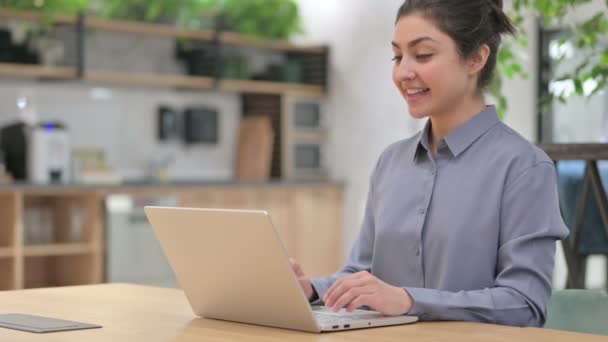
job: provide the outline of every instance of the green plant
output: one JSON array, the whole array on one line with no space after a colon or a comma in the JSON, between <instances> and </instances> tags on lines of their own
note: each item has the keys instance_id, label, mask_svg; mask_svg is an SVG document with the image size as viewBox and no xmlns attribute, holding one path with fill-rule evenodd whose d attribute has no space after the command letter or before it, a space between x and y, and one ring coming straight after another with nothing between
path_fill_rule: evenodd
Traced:
<instances>
[{"instance_id":1,"label":"green plant","mask_svg":"<svg viewBox=\"0 0 608 342\"><path fill-rule=\"evenodd\" d=\"M556 26L564 28L567 36L560 40L558 49L571 42L575 42L578 57L582 60L573 71L567 74L557 76L553 81L563 81L572 82L575 91L571 93L551 93L545 98L541 99L541 103L544 107L556 100L564 102L571 96L592 96L608 85L608 40L608 0L513 0L513 10L508 13L518 28L518 33L512 43L505 44L499 53L495 81L488 90L498 101L498 112L503 117L508 105L506 99L502 93L502 82L505 77L510 79L516 76L527 78L527 74L523 67L522 59L515 52L518 47L528 47L527 33L523 27L524 17L530 15L537 16L545 26ZM579 21L573 19L573 13L583 11L583 6L595 3L603 8L593 13L589 13L585 20ZM583 84L593 79L593 89L585 91ZM602 47L601 40L605 41Z\"/></svg>"},{"instance_id":2,"label":"green plant","mask_svg":"<svg viewBox=\"0 0 608 342\"><path fill-rule=\"evenodd\" d=\"M286 39L293 35L302 31L297 2L294 0L223 0L221 8L221 13L225 22L231 30L252 36L269 38Z\"/></svg>"},{"instance_id":3,"label":"green plant","mask_svg":"<svg viewBox=\"0 0 608 342\"><path fill-rule=\"evenodd\" d=\"M91 10L105 17L120 19L143 21L156 21L162 19L170 20L182 27L199 28L201 19L206 17L205 13L213 10L218 7L218 0L99 0Z\"/></svg>"},{"instance_id":4,"label":"green plant","mask_svg":"<svg viewBox=\"0 0 608 342\"><path fill-rule=\"evenodd\" d=\"M5 8L11 8L21 10L36 10L42 12L44 21L48 23L52 20L55 15L60 14L74 15L86 10L89 4L89 0L0 0L0 7Z\"/></svg>"},{"instance_id":5,"label":"green plant","mask_svg":"<svg viewBox=\"0 0 608 342\"><path fill-rule=\"evenodd\" d=\"M208 24L205 20L205 13L213 13L220 16L222 28L257 37L287 39L293 34L302 32L297 3L295 0L129 0L104 0L99 2L97 12L107 17L134 20L154 21L163 18L173 18L179 26L191 28L208 28Z\"/></svg>"}]
</instances>

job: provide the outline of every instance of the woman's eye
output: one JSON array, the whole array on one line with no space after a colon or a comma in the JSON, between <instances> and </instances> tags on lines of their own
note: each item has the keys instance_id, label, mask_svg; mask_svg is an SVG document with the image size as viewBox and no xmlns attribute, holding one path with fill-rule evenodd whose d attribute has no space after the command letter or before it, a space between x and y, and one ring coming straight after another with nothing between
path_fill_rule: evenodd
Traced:
<instances>
[{"instance_id":1,"label":"woman's eye","mask_svg":"<svg viewBox=\"0 0 608 342\"><path fill-rule=\"evenodd\" d=\"M419 54L415 56L417 60L422 61L423 61L427 60L433 56L433 54Z\"/></svg>"},{"instance_id":2,"label":"woman's eye","mask_svg":"<svg viewBox=\"0 0 608 342\"><path fill-rule=\"evenodd\" d=\"M402 56L394 56L392 59L393 62L400 62L402 58Z\"/></svg>"}]
</instances>

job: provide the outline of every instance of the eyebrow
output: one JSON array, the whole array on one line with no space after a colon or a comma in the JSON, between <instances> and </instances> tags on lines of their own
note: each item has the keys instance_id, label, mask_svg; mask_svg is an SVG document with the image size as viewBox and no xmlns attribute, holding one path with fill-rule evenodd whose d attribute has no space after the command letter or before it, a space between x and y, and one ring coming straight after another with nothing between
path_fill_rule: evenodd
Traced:
<instances>
[{"instance_id":1,"label":"eyebrow","mask_svg":"<svg viewBox=\"0 0 608 342\"><path fill-rule=\"evenodd\" d=\"M413 40L407 43L408 48L412 48L421 43L425 41L429 41L436 42L435 40L430 37L426 36L425 36ZM391 43L393 47L397 48L401 48L400 47L396 42L392 41Z\"/></svg>"}]
</instances>

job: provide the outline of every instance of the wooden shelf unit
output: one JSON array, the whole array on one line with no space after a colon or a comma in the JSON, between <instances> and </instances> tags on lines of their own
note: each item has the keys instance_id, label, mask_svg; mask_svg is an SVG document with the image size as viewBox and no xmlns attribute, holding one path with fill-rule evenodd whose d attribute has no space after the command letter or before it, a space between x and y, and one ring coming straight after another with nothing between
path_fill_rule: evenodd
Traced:
<instances>
[{"instance_id":1,"label":"wooden shelf unit","mask_svg":"<svg viewBox=\"0 0 608 342\"><path fill-rule=\"evenodd\" d=\"M242 80L235 80L223 79L219 81L219 89L223 91L229 91L245 93L266 94L274 94L293 95L315 97L323 97L325 94L324 88L321 86L297 84L290 84L277 82Z\"/></svg>"},{"instance_id":2,"label":"wooden shelf unit","mask_svg":"<svg viewBox=\"0 0 608 342\"><path fill-rule=\"evenodd\" d=\"M212 30L190 30L164 24L160 24L103 18L92 16L86 16L85 25L88 29L94 29L112 32L126 33L159 37L176 38L187 38L202 41L206 41L210 42L214 40L216 33ZM227 45L268 49L286 52L311 53L323 53L326 49L321 46L304 47L293 44L285 40L260 38L250 36L234 32L221 31L218 37L219 42ZM35 11L17 10L6 8L0 8L0 18L11 18L33 22L41 22L45 19L42 14ZM52 22L55 24L64 24L75 25L78 21L77 16L63 15L54 15Z\"/></svg>"},{"instance_id":3,"label":"wooden shelf unit","mask_svg":"<svg viewBox=\"0 0 608 342\"><path fill-rule=\"evenodd\" d=\"M146 87L168 87L186 89L195 89L202 90L213 89L214 81L211 77L206 77L179 75L165 75L157 74L135 73L113 71L87 70L84 79L90 82L97 82L118 85L143 86Z\"/></svg>"},{"instance_id":4,"label":"wooden shelf unit","mask_svg":"<svg viewBox=\"0 0 608 342\"><path fill-rule=\"evenodd\" d=\"M100 198L96 192L68 191L53 191L46 189L29 188L22 191L0 191L0 271L0 290L15 289L61 285L76 285L102 282L103 220ZM52 233L44 236L51 241L42 244L29 242L33 234L42 231L47 222L52 229ZM51 213L50 217L41 216L41 209ZM30 219L35 216L36 220Z\"/></svg>"},{"instance_id":5,"label":"wooden shelf unit","mask_svg":"<svg viewBox=\"0 0 608 342\"><path fill-rule=\"evenodd\" d=\"M22 268L23 260L21 256L22 237L21 233L22 229L21 213L22 203L21 204L22 196L20 192L0 192L0 286L0 290L4 290L21 288L22 284Z\"/></svg>"},{"instance_id":6,"label":"wooden shelf unit","mask_svg":"<svg viewBox=\"0 0 608 342\"><path fill-rule=\"evenodd\" d=\"M44 21L44 15L40 12L25 10L19 10L8 8L0 8L0 18L15 19L24 21L33 22L39 23ZM58 14L53 16L52 21L53 24L67 24L71 25L76 24L77 20L76 16L70 15L64 15Z\"/></svg>"},{"instance_id":7,"label":"wooden shelf unit","mask_svg":"<svg viewBox=\"0 0 608 342\"><path fill-rule=\"evenodd\" d=\"M207 42L216 42L222 45L272 50L292 54L323 55L327 53L327 49L321 46L305 47L295 45L283 40L276 40L256 38L233 32L220 32L200 30L187 30L167 25L109 19L87 16L83 23L85 28L105 31L170 38L184 38ZM128 86L161 87L201 90L215 89L215 78L205 77L183 75L142 74L117 71L83 70L81 76L77 67L51 67L36 65L26 65L6 63L0 63L0 76L27 78L75 80L82 78L86 81ZM221 91L289 95L297 95L319 97L325 95L325 87L317 84L294 84L264 81L219 79L219 85L217 89ZM0 8L0 18L14 18L27 21L40 22L44 19L40 13L30 11L22 11ZM74 16L56 15L53 19L54 24L78 25L78 18Z\"/></svg>"},{"instance_id":8,"label":"wooden shelf unit","mask_svg":"<svg viewBox=\"0 0 608 342\"><path fill-rule=\"evenodd\" d=\"M85 243L61 243L57 244L33 245L25 246L23 251L23 255L27 257L42 256L50 256L73 255L90 254L96 252L98 248L92 245Z\"/></svg>"},{"instance_id":9,"label":"wooden shelf unit","mask_svg":"<svg viewBox=\"0 0 608 342\"><path fill-rule=\"evenodd\" d=\"M78 74L77 69L73 67L51 67L39 65L35 65L11 63L0 63L0 76L22 78L51 79L61 80L70 79L78 79Z\"/></svg>"},{"instance_id":10,"label":"wooden shelf unit","mask_svg":"<svg viewBox=\"0 0 608 342\"><path fill-rule=\"evenodd\" d=\"M7 290L16 289L14 281L15 277L15 263L13 258L0 258L0 271L1 269L0 278L0 291Z\"/></svg>"},{"instance_id":11,"label":"wooden shelf unit","mask_svg":"<svg viewBox=\"0 0 608 342\"><path fill-rule=\"evenodd\" d=\"M13 248L9 247L0 247L0 259L5 258L11 258L14 256L14 252Z\"/></svg>"},{"instance_id":12,"label":"wooden shelf unit","mask_svg":"<svg viewBox=\"0 0 608 342\"><path fill-rule=\"evenodd\" d=\"M85 24L87 28L105 31L125 33L158 37L173 38L187 38L202 41L212 41L214 38L214 31L194 30L190 30L182 29L172 26L160 24L137 22L132 21L116 20L94 17L87 17Z\"/></svg>"},{"instance_id":13,"label":"wooden shelf unit","mask_svg":"<svg viewBox=\"0 0 608 342\"><path fill-rule=\"evenodd\" d=\"M96 258L90 254L84 255L69 255L29 256L24 258L24 288L34 288L60 286L68 286L101 283L101 279L95 274L93 265L96 263Z\"/></svg>"},{"instance_id":14,"label":"wooden shelf unit","mask_svg":"<svg viewBox=\"0 0 608 342\"><path fill-rule=\"evenodd\" d=\"M285 52L298 53L320 54L325 52L325 47L319 46L304 47L292 44L284 40L275 40L252 37L233 32L220 32L218 41L226 45L257 48L262 49L267 49Z\"/></svg>"},{"instance_id":15,"label":"wooden shelf unit","mask_svg":"<svg viewBox=\"0 0 608 342\"><path fill-rule=\"evenodd\" d=\"M262 185L167 186L65 187L33 186L0 188L0 290L103 283L105 243L103 207L105 198L109 195L116 194L135 196L171 196L176 198L179 206L194 207L257 209L269 211L276 228L290 255L300 261L310 277L320 277L337 271L342 261L341 225L343 187L338 184L312 183L282 185L278 184ZM27 217L36 211L36 207L51 211L52 217L41 216L44 221L52 222L53 233L49 242L28 242L28 234L32 234L32 222L38 222ZM79 219L73 219L74 207L84 209L85 214ZM73 235L75 225L83 230L75 240Z\"/></svg>"}]
</instances>

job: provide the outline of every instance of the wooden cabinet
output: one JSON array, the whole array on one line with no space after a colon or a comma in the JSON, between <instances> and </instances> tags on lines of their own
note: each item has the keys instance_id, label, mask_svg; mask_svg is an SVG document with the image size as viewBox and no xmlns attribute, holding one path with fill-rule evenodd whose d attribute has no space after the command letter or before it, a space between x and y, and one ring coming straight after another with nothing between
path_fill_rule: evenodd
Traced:
<instances>
[{"instance_id":1,"label":"wooden cabinet","mask_svg":"<svg viewBox=\"0 0 608 342\"><path fill-rule=\"evenodd\" d=\"M292 233L294 254L310 277L319 277L331 274L337 271L342 264L343 247L342 242L342 191L338 188L308 188L302 187L289 193L288 203L290 204L287 224Z\"/></svg>"},{"instance_id":2,"label":"wooden cabinet","mask_svg":"<svg viewBox=\"0 0 608 342\"><path fill-rule=\"evenodd\" d=\"M318 277L330 274L338 270L342 262L342 218L343 212L342 187L335 185L316 185L310 186L300 185L285 187L241 187L230 189L220 189L214 188L180 194L180 206L195 207L244 209L264 210L269 212L273 223L281 238L289 254L301 263L306 273L312 277Z\"/></svg>"},{"instance_id":3,"label":"wooden cabinet","mask_svg":"<svg viewBox=\"0 0 608 342\"><path fill-rule=\"evenodd\" d=\"M316 277L331 274L339 268L342 262L342 186L333 184L288 185L243 185L176 187L167 186L147 187L71 188L67 187L8 187L0 190L0 290L103 283L105 245L103 201L107 195L116 193L138 195L169 195L177 197L180 206L191 207L255 209L268 211L289 255L300 261L309 276Z\"/></svg>"},{"instance_id":4,"label":"wooden cabinet","mask_svg":"<svg viewBox=\"0 0 608 342\"><path fill-rule=\"evenodd\" d=\"M30 191L0 191L0 247L0 289L12 289L97 283L102 282L102 252L103 248L102 229L103 222L99 196L94 192L55 193Z\"/></svg>"},{"instance_id":5,"label":"wooden cabinet","mask_svg":"<svg viewBox=\"0 0 608 342\"><path fill-rule=\"evenodd\" d=\"M20 288L22 284L22 267L23 261L21 253L22 249L21 242L21 233L22 229L20 217L21 205L21 193L0 193L0 286L0 290Z\"/></svg>"}]
</instances>

